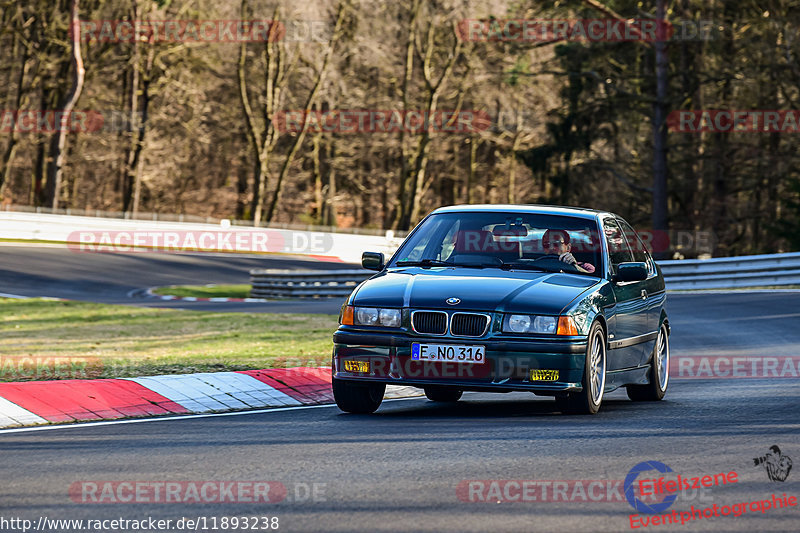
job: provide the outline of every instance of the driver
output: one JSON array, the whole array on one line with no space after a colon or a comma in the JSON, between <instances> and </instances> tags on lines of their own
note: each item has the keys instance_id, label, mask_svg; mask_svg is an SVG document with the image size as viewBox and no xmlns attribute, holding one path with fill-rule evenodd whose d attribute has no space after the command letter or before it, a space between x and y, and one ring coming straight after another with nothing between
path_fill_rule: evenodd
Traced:
<instances>
[{"instance_id":1,"label":"driver","mask_svg":"<svg viewBox=\"0 0 800 533\"><path fill-rule=\"evenodd\" d=\"M579 272L588 273L595 273L595 267L589 263L579 263L571 253L571 246L569 232L562 230L555 230L547 229L543 235L542 240L543 248L548 255L557 255L559 260L567 264L573 265Z\"/></svg>"}]
</instances>

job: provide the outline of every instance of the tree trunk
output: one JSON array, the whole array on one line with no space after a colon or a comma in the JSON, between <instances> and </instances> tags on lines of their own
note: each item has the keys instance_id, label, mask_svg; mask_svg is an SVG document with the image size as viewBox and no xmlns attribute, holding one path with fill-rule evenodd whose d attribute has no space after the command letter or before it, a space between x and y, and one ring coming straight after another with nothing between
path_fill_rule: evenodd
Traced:
<instances>
[{"instance_id":1,"label":"tree trunk","mask_svg":"<svg viewBox=\"0 0 800 533\"><path fill-rule=\"evenodd\" d=\"M433 80L433 71L432 60L435 43L434 38L435 29L434 22L431 20L427 36L427 42L422 64L423 75L428 91L428 99L426 109L427 117L434 119L438 110L438 101L445 82L449 77L459 52L461 41L455 30L453 32L453 44L447 61L438 80ZM429 154L430 143L434 133L427 129L422 132L412 165L411 185L409 189L410 198L401 225L401 229L409 229L418 220L422 197L427 187L425 187L425 178Z\"/></svg>"},{"instance_id":2,"label":"tree trunk","mask_svg":"<svg viewBox=\"0 0 800 533\"><path fill-rule=\"evenodd\" d=\"M255 226L259 223L261 218L262 202L266 186L269 151L265 150L261 143L262 133L255 121L247 89L246 66L246 40L241 40L237 68L237 78L239 90L239 96L245 118L246 132L248 141L251 146L255 159L255 167L253 193L251 212ZM249 5L247 0L241 0L241 13L242 19L247 19L249 15ZM265 49L267 60L267 69L270 69L270 43L266 42ZM265 129L269 126L265 125Z\"/></svg>"},{"instance_id":3,"label":"tree trunk","mask_svg":"<svg viewBox=\"0 0 800 533\"><path fill-rule=\"evenodd\" d=\"M248 178L249 174L248 169L248 158L246 153L243 154L237 166L236 199L235 214L235 218L239 220L244 220L246 216L247 204L246 200L248 187Z\"/></svg>"},{"instance_id":4,"label":"tree trunk","mask_svg":"<svg viewBox=\"0 0 800 533\"><path fill-rule=\"evenodd\" d=\"M81 55L79 9L79 0L71 0L71 12L70 23L72 30L72 55L73 77L72 87L60 109L64 115L59 128L52 138L50 154L52 158L48 173L48 195L52 200L52 208L56 210L59 206L59 200L63 170L68 122L68 118L80 96L83 85L85 71Z\"/></svg>"},{"instance_id":5,"label":"tree trunk","mask_svg":"<svg viewBox=\"0 0 800 533\"><path fill-rule=\"evenodd\" d=\"M308 130L308 117L304 117L304 122L301 130L294 139L291 147L284 161L277 179L275 187L269 207L266 218L268 222L272 221L277 209L284 180L297 152L303 141ZM345 11L344 3L341 3L338 9L336 21L331 39L328 47L325 53L322 65L319 71L315 82L305 102L304 110L310 110L316 98L323 81L329 63L338 40L341 35Z\"/></svg>"},{"instance_id":6,"label":"tree trunk","mask_svg":"<svg viewBox=\"0 0 800 533\"><path fill-rule=\"evenodd\" d=\"M653 169L653 213L652 223L654 231L668 231L667 155L667 132L665 124L668 104L667 100L668 62L665 39L657 39L654 45L655 50L656 97L653 108L653 148L654 152ZM657 0L656 15L656 21L660 28L664 27L665 18L666 0ZM663 258L666 252L656 252L657 258Z\"/></svg>"},{"instance_id":7,"label":"tree trunk","mask_svg":"<svg viewBox=\"0 0 800 533\"><path fill-rule=\"evenodd\" d=\"M467 204L472 204L474 199L473 188L475 181L475 177L477 166L477 152L479 139L477 135L471 138L470 146L469 163L467 178L465 195Z\"/></svg>"},{"instance_id":8,"label":"tree trunk","mask_svg":"<svg viewBox=\"0 0 800 533\"><path fill-rule=\"evenodd\" d=\"M14 157L16 152L19 135L17 131L12 131L2 158L0 161L0 202L3 198ZM13 110L20 110L23 91L23 86L28 65L29 55L28 48L23 46L23 49L19 73L16 81L16 85L13 100ZM14 43L13 48L16 49L18 41L16 34L14 34Z\"/></svg>"},{"instance_id":9,"label":"tree trunk","mask_svg":"<svg viewBox=\"0 0 800 533\"><path fill-rule=\"evenodd\" d=\"M129 91L129 132L130 138L128 143L122 186L122 211L125 213L129 211L132 203L136 168L136 155L138 147L138 134L134 128L134 124L141 126L136 118L136 114L139 106L138 101L140 66L140 46L139 39L134 39L131 60L131 71ZM138 21L138 0L132 0L132 18L134 22Z\"/></svg>"},{"instance_id":10,"label":"tree trunk","mask_svg":"<svg viewBox=\"0 0 800 533\"><path fill-rule=\"evenodd\" d=\"M521 120L519 117L517 123L517 129L512 144L509 157L509 165L510 163L509 174L508 191L507 200L509 204L514 204L516 201L516 172L517 168L516 153L520 146L521 142L521 134L520 130L521 124L520 125Z\"/></svg>"},{"instance_id":11,"label":"tree trunk","mask_svg":"<svg viewBox=\"0 0 800 533\"><path fill-rule=\"evenodd\" d=\"M155 53L155 49L152 43L150 43L145 71L142 82L142 93L141 120L138 125L138 132L136 146L134 154L134 163L133 167L135 170L133 200L133 206L132 210L134 215L138 213L141 195L142 179L142 156L149 114L149 109L150 95L149 90L152 80L152 71Z\"/></svg>"},{"instance_id":12,"label":"tree trunk","mask_svg":"<svg viewBox=\"0 0 800 533\"><path fill-rule=\"evenodd\" d=\"M313 147L311 156L312 158L314 185L314 219L317 224L322 224L323 208L323 191L321 170L320 157L320 144L322 133L316 133L313 138Z\"/></svg>"},{"instance_id":13,"label":"tree trunk","mask_svg":"<svg viewBox=\"0 0 800 533\"><path fill-rule=\"evenodd\" d=\"M333 164L335 157L335 147L331 143L328 150L328 160L327 171L328 177L327 194L328 198L326 202L326 216L324 220L324 225L331 226L338 226L338 222L337 217L338 213L336 197L337 193L336 170Z\"/></svg>"},{"instance_id":14,"label":"tree trunk","mask_svg":"<svg viewBox=\"0 0 800 533\"><path fill-rule=\"evenodd\" d=\"M408 110L409 88L413 72L413 64L416 39L416 27L421 4L420 0L414 0L411 10L411 17L409 22L402 89L402 105L403 119ZM394 228L402 228L408 209L408 201L406 192L409 175L408 161L405 150L405 129L401 127L398 136L400 155L400 173L398 197L399 201L395 208L396 212L395 220L393 224Z\"/></svg>"}]
</instances>

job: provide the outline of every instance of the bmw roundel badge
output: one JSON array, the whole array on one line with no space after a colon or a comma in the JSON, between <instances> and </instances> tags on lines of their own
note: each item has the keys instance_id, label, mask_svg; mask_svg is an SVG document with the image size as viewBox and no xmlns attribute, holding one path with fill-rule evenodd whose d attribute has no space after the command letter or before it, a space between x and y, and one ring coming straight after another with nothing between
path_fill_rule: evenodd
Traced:
<instances>
[{"instance_id":1,"label":"bmw roundel badge","mask_svg":"<svg viewBox=\"0 0 800 533\"><path fill-rule=\"evenodd\" d=\"M456 305L462 301L460 299L455 297L451 297L446 300L446 303L450 305Z\"/></svg>"}]
</instances>

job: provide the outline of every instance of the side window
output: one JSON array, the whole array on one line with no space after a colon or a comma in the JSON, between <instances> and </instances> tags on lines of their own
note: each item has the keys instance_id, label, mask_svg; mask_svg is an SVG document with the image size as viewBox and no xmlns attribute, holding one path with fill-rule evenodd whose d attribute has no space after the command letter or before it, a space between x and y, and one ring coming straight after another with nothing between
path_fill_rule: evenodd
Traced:
<instances>
[{"instance_id":1,"label":"side window","mask_svg":"<svg viewBox=\"0 0 800 533\"><path fill-rule=\"evenodd\" d=\"M632 252L618 223L613 219L606 219L603 223L603 229L608 245L612 274L616 274L618 264L625 262L631 262L633 257Z\"/></svg>"},{"instance_id":2,"label":"side window","mask_svg":"<svg viewBox=\"0 0 800 533\"><path fill-rule=\"evenodd\" d=\"M442 241L441 248L437 259L446 260L453 254L455 237L461 225L460 219L447 230L447 231Z\"/></svg>"},{"instance_id":3,"label":"side window","mask_svg":"<svg viewBox=\"0 0 800 533\"><path fill-rule=\"evenodd\" d=\"M434 227L429 227L427 232L413 243L413 248L407 251L404 256L399 258L399 260L408 261L417 261L428 258L438 259L438 256L442 251L440 247L441 241L437 239L442 233L448 231L447 224L451 226L457 225L445 219L434 220Z\"/></svg>"},{"instance_id":4,"label":"side window","mask_svg":"<svg viewBox=\"0 0 800 533\"><path fill-rule=\"evenodd\" d=\"M637 234L628 223L618 218L619 225L620 225L628 243L632 250L634 261L639 262L649 262L648 254L644 244Z\"/></svg>"},{"instance_id":5,"label":"side window","mask_svg":"<svg viewBox=\"0 0 800 533\"><path fill-rule=\"evenodd\" d=\"M405 257L401 258L401 260L408 261L417 261L421 260L425 249L428 244L429 240L423 240L418 243L413 249L409 251Z\"/></svg>"}]
</instances>

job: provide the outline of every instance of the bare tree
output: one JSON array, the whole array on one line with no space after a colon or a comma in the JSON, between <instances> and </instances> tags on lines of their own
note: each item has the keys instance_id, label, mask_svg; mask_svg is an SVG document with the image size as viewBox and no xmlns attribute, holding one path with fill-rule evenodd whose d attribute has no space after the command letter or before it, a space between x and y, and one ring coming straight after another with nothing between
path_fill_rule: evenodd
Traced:
<instances>
[{"instance_id":1,"label":"bare tree","mask_svg":"<svg viewBox=\"0 0 800 533\"><path fill-rule=\"evenodd\" d=\"M304 110L310 110L316 99L323 81L331 58L334 52L336 44L342 33L342 26L345 14L345 3L341 2L338 8L332 36L327 48L324 53L322 64L317 71L315 82L305 101ZM300 132L296 135L280 169L267 214L267 221L271 221L276 211L285 177L292 162L307 133L309 124L309 117L306 115Z\"/></svg>"},{"instance_id":2,"label":"bare tree","mask_svg":"<svg viewBox=\"0 0 800 533\"><path fill-rule=\"evenodd\" d=\"M61 122L51 140L50 153L51 160L48 169L47 193L52 202L53 209L59 208L59 202L65 157L65 148L68 129L68 122L70 114L79 98L83 87L85 73L83 61L81 54L81 41L79 10L79 0L71 0L70 17L72 61L72 71L73 75L71 88L60 108L62 113Z\"/></svg>"},{"instance_id":3,"label":"bare tree","mask_svg":"<svg viewBox=\"0 0 800 533\"><path fill-rule=\"evenodd\" d=\"M454 24L445 26L446 37L451 38L451 44L443 53L437 49L436 37L436 17L429 18L424 44L419 39L419 33L416 28L416 22L419 15L419 4L412 6L412 24L409 28L409 51L419 56L424 87L424 116L434 123L438 120L439 102L446 83L450 78L462 44ZM418 219L422 196L430 186L426 181L426 175L431 141L436 135L435 127L427 127L427 122L418 136L416 145L410 154L403 151L404 162L401 167L400 189L401 193L397 225L401 229L407 229ZM403 105L404 121L408 106L408 77L413 68L412 62L407 58L403 88ZM433 64L439 55L445 55L440 65ZM456 121L457 112L452 115L451 121Z\"/></svg>"}]
</instances>

